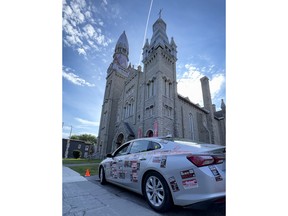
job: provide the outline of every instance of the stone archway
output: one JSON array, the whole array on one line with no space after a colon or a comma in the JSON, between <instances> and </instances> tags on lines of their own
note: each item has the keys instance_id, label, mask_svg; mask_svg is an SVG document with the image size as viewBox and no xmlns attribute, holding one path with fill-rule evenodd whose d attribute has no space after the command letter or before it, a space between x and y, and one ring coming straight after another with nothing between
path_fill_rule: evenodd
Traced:
<instances>
[{"instance_id":1,"label":"stone archway","mask_svg":"<svg viewBox=\"0 0 288 216\"><path fill-rule=\"evenodd\" d=\"M121 133L120 133L117 138L116 143L116 148L117 148L123 144L124 142L124 135Z\"/></svg>"},{"instance_id":2,"label":"stone archway","mask_svg":"<svg viewBox=\"0 0 288 216\"><path fill-rule=\"evenodd\" d=\"M153 137L154 134L152 130L148 130L146 134L146 137Z\"/></svg>"}]
</instances>

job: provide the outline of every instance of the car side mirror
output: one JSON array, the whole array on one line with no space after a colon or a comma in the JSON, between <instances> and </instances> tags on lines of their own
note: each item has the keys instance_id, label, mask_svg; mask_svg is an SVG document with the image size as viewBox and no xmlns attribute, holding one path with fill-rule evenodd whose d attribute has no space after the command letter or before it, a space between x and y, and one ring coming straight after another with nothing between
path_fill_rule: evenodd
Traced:
<instances>
[{"instance_id":1,"label":"car side mirror","mask_svg":"<svg viewBox=\"0 0 288 216\"><path fill-rule=\"evenodd\" d=\"M112 158L113 157L111 153L109 153L105 156L108 158Z\"/></svg>"}]
</instances>

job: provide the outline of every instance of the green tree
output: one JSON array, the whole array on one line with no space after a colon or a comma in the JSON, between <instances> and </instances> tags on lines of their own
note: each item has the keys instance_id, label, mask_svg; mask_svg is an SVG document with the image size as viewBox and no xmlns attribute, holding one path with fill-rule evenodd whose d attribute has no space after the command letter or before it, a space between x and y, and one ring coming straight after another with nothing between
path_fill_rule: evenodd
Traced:
<instances>
[{"instance_id":1,"label":"green tree","mask_svg":"<svg viewBox=\"0 0 288 216\"><path fill-rule=\"evenodd\" d=\"M71 139L80 140L91 143L91 144L95 145L97 143L97 139L96 136L89 134L83 134L79 135L73 135L72 134Z\"/></svg>"},{"instance_id":2,"label":"green tree","mask_svg":"<svg viewBox=\"0 0 288 216\"><path fill-rule=\"evenodd\" d=\"M88 155L89 159L90 159L90 158L93 154L94 152L95 154L95 147L97 143L97 139L96 136L89 134L83 134L79 135L72 135L71 138L72 139L84 141L88 143L91 143L92 144L89 149L89 153L88 151L89 157ZM81 155L80 156L81 158Z\"/></svg>"}]
</instances>

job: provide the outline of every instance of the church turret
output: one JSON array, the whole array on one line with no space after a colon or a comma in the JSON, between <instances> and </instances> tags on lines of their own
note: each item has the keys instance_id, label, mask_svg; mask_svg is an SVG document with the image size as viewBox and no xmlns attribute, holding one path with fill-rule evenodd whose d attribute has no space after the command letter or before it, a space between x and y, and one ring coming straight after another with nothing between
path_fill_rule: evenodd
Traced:
<instances>
[{"instance_id":1,"label":"church turret","mask_svg":"<svg viewBox=\"0 0 288 216\"><path fill-rule=\"evenodd\" d=\"M113 136L109 136L109 134L114 134L115 130L115 123L117 119L118 103L120 99L122 91L124 88L126 79L129 75L128 65L128 61L129 47L127 37L124 31L120 36L115 47L113 58L112 62L107 70L106 85L103 103L102 108L100 124L99 129L99 143L97 151L99 151L101 154L103 156L112 151Z\"/></svg>"},{"instance_id":2,"label":"church turret","mask_svg":"<svg viewBox=\"0 0 288 216\"><path fill-rule=\"evenodd\" d=\"M143 128L144 131L152 130L150 135L157 136L164 136L171 133L174 137L178 135L176 127L176 102L177 92L176 69L176 50L177 46L172 38L170 42L166 33L166 24L161 17L161 9L158 18L153 25L153 34L149 44L147 40L143 48L143 60L142 60L144 67L143 74L144 72L144 86L145 84L144 96L145 100L143 104L144 114L147 119Z\"/></svg>"},{"instance_id":3,"label":"church turret","mask_svg":"<svg viewBox=\"0 0 288 216\"><path fill-rule=\"evenodd\" d=\"M119 38L115 47L113 58L113 63L116 63L120 65L125 68L127 68L128 63L129 59L128 57L129 53L129 46L126 34L125 35L125 31L124 31Z\"/></svg>"},{"instance_id":4,"label":"church turret","mask_svg":"<svg viewBox=\"0 0 288 216\"><path fill-rule=\"evenodd\" d=\"M148 51L150 47L149 42L147 37L145 44L143 48L143 51L142 56L144 60L148 55Z\"/></svg>"},{"instance_id":5,"label":"church turret","mask_svg":"<svg viewBox=\"0 0 288 216\"><path fill-rule=\"evenodd\" d=\"M157 21L153 24L153 34L152 36L150 45L155 47L156 49L159 45L162 46L164 49L164 46L169 44L169 41L166 32L166 24L162 19L160 16Z\"/></svg>"},{"instance_id":6,"label":"church turret","mask_svg":"<svg viewBox=\"0 0 288 216\"><path fill-rule=\"evenodd\" d=\"M144 48L147 47L149 47L149 43L148 38L146 38L146 42L145 43Z\"/></svg>"},{"instance_id":7,"label":"church turret","mask_svg":"<svg viewBox=\"0 0 288 216\"><path fill-rule=\"evenodd\" d=\"M177 60L177 46L175 42L173 37L172 36L170 44L171 48L171 53Z\"/></svg>"}]
</instances>

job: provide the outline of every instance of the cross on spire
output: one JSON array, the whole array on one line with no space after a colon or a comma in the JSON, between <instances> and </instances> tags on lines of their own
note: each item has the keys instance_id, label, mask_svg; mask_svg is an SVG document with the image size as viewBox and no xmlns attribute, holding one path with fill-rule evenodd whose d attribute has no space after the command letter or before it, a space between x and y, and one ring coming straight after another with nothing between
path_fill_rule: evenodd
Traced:
<instances>
[{"instance_id":1,"label":"cross on spire","mask_svg":"<svg viewBox=\"0 0 288 216\"><path fill-rule=\"evenodd\" d=\"M160 19L161 17L161 16L163 8L161 9L160 10L158 14Z\"/></svg>"}]
</instances>

